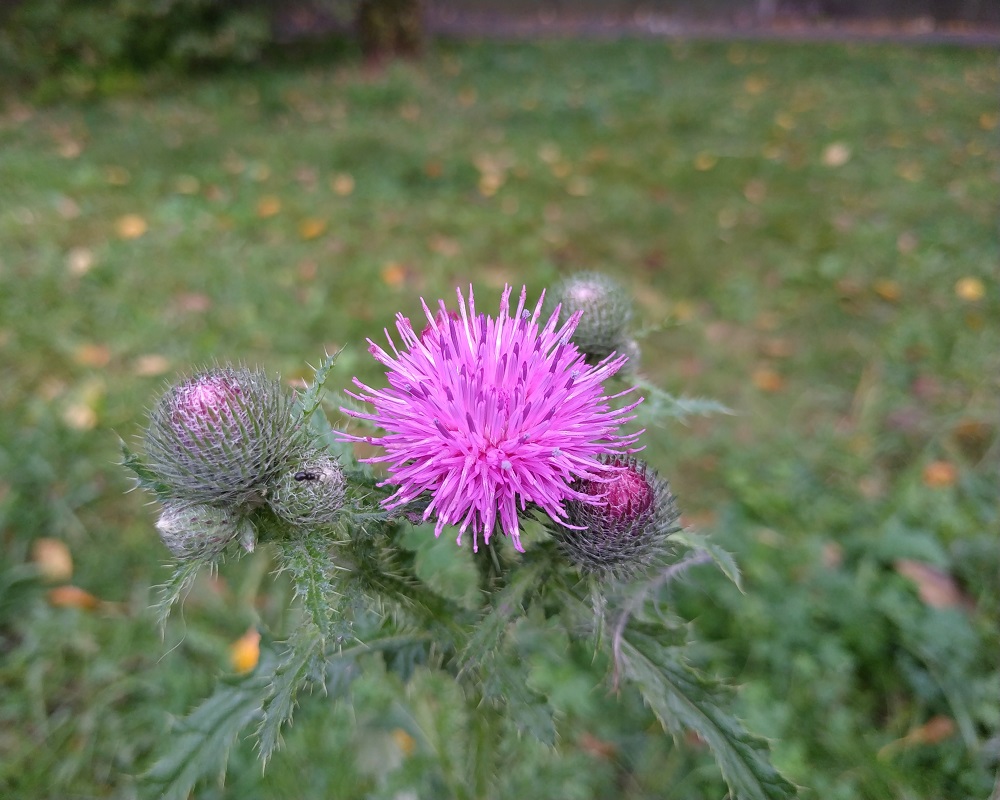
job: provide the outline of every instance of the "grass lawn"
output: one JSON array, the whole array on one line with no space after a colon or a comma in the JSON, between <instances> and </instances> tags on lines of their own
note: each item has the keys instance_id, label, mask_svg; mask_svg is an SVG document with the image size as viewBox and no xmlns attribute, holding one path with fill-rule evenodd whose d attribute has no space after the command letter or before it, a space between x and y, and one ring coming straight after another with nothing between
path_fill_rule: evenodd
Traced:
<instances>
[{"instance_id":1,"label":"grass lawn","mask_svg":"<svg viewBox=\"0 0 1000 800\"><path fill-rule=\"evenodd\" d=\"M734 552L745 574L745 595L703 567L668 598L695 626L699 666L737 683L736 707L751 729L773 740L774 761L811 799L986 798L1000 753L1000 509L1000 249L997 225L1000 69L991 51L900 47L642 42L437 45L424 60L371 75L345 62L227 74L99 102L34 108L10 96L0 115L0 795L13 798L133 797L172 724L232 669L229 646L251 626L283 636L291 596L264 548L198 583L161 638L148 608L169 570L149 509L120 466L116 434L133 438L166 379L213 361L242 361L299 380L330 350L345 347L331 386L381 378L364 344L403 313L473 282L485 309L507 281L537 294L558 277L584 268L608 271L633 290L644 325L642 373L673 393L717 398L737 412L649 430L647 457L675 486L687 522ZM447 717L452 689L429 674L404 691L373 660L349 707L309 696L263 778L250 744L236 746L226 783L205 786L196 797L431 797L438 752L424 722ZM569 663L540 655L531 675L563 712L554 751L526 740L497 785L497 797L598 797L722 797L724 792L708 752L696 741L670 742L635 697L609 698L585 656ZM74 567L55 590L35 573L39 537L67 544ZM450 541L428 553L438 564L455 553Z\"/></svg>"}]
</instances>

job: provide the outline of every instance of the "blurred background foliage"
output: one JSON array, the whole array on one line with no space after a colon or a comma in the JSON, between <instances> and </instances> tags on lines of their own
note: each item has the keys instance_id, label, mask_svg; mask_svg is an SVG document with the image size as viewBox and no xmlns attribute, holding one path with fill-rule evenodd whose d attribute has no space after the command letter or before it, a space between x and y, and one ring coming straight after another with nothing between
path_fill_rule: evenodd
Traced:
<instances>
[{"instance_id":1,"label":"blurred background foliage","mask_svg":"<svg viewBox=\"0 0 1000 800\"><path fill-rule=\"evenodd\" d=\"M268 640L295 627L289 592L266 548L199 581L161 640L148 609L168 571L144 498L129 493L114 434L132 438L166 379L217 359L261 365L296 385L325 351L346 347L330 385L382 379L364 344L394 318L473 280L484 299L510 281L536 294L560 276L581 269L607 270L633 290L644 327L643 374L674 393L717 397L737 413L647 432L647 457L673 484L688 523L734 551L745 573L745 595L704 567L663 597L693 623L700 667L738 683L737 706L750 728L774 740L775 762L813 798L981 798L990 794L1000 748L998 377L1000 345L996 192L999 167L996 54L986 49L652 41L432 44L422 60L364 70L350 47L328 59L174 78L164 84L107 83L106 98L35 105L9 91L0 114L0 343L5 367L0 396L0 787L8 797L133 797L172 721L207 694L218 676L253 667L256 630ZM438 797L461 714L453 689L428 672L404 688L372 657L347 704L309 697L263 778L250 745L237 746L226 782L199 788L197 797ZM514 769L498 778L498 796L616 797L723 796L712 760L698 740L670 742L635 695L607 696L591 652L559 640L527 642L533 685L561 709L557 747L518 742ZM454 542L413 534L421 570L445 594L469 590ZM161 6L197 16L211 4L169 1ZM76 75L75 54L53 76ZM59 7L24 3L19 14Z\"/></svg>"}]
</instances>

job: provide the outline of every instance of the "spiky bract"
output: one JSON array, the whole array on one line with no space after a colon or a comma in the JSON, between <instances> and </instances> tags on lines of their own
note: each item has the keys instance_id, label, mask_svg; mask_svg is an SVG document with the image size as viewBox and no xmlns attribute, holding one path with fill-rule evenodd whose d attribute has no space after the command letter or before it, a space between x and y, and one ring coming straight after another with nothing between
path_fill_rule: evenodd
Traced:
<instances>
[{"instance_id":1,"label":"spiky bract","mask_svg":"<svg viewBox=\"0 0 1000 800\"><path fill-rule=\"evenodd\" d=\"M600 482L584 481L578 487L581 493L600 500L599 504L571 501L566 504L568 525L552 524L550 528L563 554L587 572L623 576L634 574L668 550L668 536L679 529L676 524L680 513L668 483L644 462L636 458L615 456L604 460L614 471L611 478Z\"/></svg>"},{"instance_id":2,"label":"spiky bract","mask_svg":"<svg viewBox=\"0 0 1000 800\"><path fill-rule=\"evenodd\" d=\"M259 372L243 368L222 367L201 372L169 389L151 413L145 441L148 464L175 497L189 501L234 504L258 503L265 486L276 478L301 445L293 402L278 382Z\"/></svg>"},{"instance_id":3,"label":"spiky bract","mask_svg":"<svg viewBox=\"0 0 1000 800\"><path fill-rule=\"evenodd\" d=\"M343 436L349 440L367 442L384 448L385 454L369 460L388 464L387 484L397 487L385 506L395 509L427 493L431 497L422 519L436 518L435 535L447 525L459 526L459 537L471 527L475 551L480 535L487 544L496 524L520 548L518 515L532 502L556 519L566 520L563 502L596 503L600 501L573 488L573 481L601 481L609 472L599 459L600 455L629 453L639 434L618 433L640 400L616 409L611 402L632 390L607 397L602 382L620 369L626 357L610 357L591 367L570 340L581 313L571 314L560 328L557 313L541 324L543 296L531 312L526 309L526 289L522 289L515 312L510 314L510 286L503 291L498 318L476 313L471 286L468 300L457 290L459 313L449 312L441 300L436 314L423 304L428 325L419 336L408 319L397 314L397 326L404 348L398 349L386 331L392 354L369 340L371 354L387 368L388 388L375 390L355 379L362 392L352 396L375 407L374 414L342 409L345 414L371 421L387 433L383 436Z\"/></svg>"},{"instance_id":4,"label":"spiky bract","mask_svg":"<svg viewBox=\"0 0 1000 800\"><path fill-rule=\"evenodd\" d=\"M292 463L278 479L268 497L268 502L276 515L293 524L301 526L329 524L336 519L344 505L346 486L345 475L338 461L322 453L315 453Z\"/></svg>"},{"instance_id":5,"label":"spiky bract","mask_svg":"<svg viewBox=\"0 0 1000 800\"><path fill-rule=\"evenodd\" d=\"M630 355L637 354L638 348L631 336L633 310L631 298L625 288L610 276L597 272L580 272L564 278L552 288L546 308L550 313L559 304L562 308L562 318L566 319L574 313L582 312L582 316L572 336L573 342L585 356L587 364L596 364L613 353ZM630 360L626 368L633 371L637 365Z\"/></svg>"},{"instance_id":6,"label":"spiky bract","mask_svg":"<svg viewBox=\"0 0 1000 800\"><path fill-rule=\"evenodd\" d=\"M253 550L253 531L249 522L242 518L238 512L231 508L179 501L166 501L156 525L162 540L171 553L179 559L212 558L218 555L234 540L241 538L248 549Z\"/></svg>"}]
</instances>

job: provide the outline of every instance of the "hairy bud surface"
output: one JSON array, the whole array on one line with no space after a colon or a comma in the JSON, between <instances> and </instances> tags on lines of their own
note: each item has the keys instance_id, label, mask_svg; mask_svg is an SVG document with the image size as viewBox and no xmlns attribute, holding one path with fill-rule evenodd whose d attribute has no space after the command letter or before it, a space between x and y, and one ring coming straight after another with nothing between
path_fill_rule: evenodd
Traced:
<instances>
[{"instance_id":1,"label":"hairy bud surface","mask_svg":"<svg viewBox=\"0 0 1000 800\"><path fill-rule=\"evenodd\" d=\"M582 272L569 276L555 285L548 298L547 307L553 310L556 304L561 304L560 318L566 319L576 312L582 312L582 316L573 334L572 341L585 356L587 363L595 364L613 353L624 354L630 357L637 352L637 346L630 336L633 311L631 299L624 287L611 277L597 272ZM634 368L635 364L629 364L627 368Z\"/></svg>"},{"instance_id":2,"label":"hairy bud surface","mask_svg":"<svg viewBox=\"0 0 1000 800\"><path fill-rule=\"evenodd\" d=\"M280 476L268 499L272 509L279 517L295 525L318 525L327 524L335 520L343 507L346 493L346 479L340 464L333 458L318 452L294 464Z\"/></svg>"},{"instance_id":3,"label":"hairy bud surface","mask_svg":"<svg viewBox=\"0 0 1000 800\"><path fill-rule=\"evenodd\" d=\"M252 542L252 531L248 537L246 529L248 525L233 509L202 504L194 504L168 500L164 505L156 526L162 540L171 553L179 559L211 558L220 554L228 544L239 537Z\"/></svg>"},{"instance_id":4,"label":"hairy bud surface","mask_svg":"<svg viewBox=\"0 0 1000 800\"><path fill-rule=\"evenodd\" d=\"M145 447L149 464L176 497L187 501L236 504L256 502L264 486L275 479L300 445L292 399L283 391L280 384L261 373L242 368L211 368L170 388L152 412L145 438Z\"/></svg>"},{"instance_id":5,"label":"hairy bud surface","mask_svg":"<svg viewBox=\"0 0 1000 800\"><path fill-rule=\"evenodd\" d=\"M604 461L613 471L607 480L581 482L579 489L582 494L602 500L598 505L573 500L566 502L567 524L553 525L551 529L562 551L570 560L589 572L627 575L635 573L667 550L669 535L679 529L676 524L679 513L668 483L642 461L631 457L610 457Z\"/></svg>"}]
</instances>

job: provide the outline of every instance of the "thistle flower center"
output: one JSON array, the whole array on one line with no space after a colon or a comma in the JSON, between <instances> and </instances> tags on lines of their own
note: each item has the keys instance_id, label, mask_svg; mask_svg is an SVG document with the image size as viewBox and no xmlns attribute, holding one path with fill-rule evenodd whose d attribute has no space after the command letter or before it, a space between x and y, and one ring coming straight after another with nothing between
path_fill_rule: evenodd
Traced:
<instances>
[{"instance_id":1,"label":"thistle flower center","mask_svg":"<svg viewBox=\"0 0 1000 800\"><path fill-rule=\"evenodd\" d=\"M630 466L615 475L608 483L589 482L585 489L586 493L592 496L603 495L605 502L602 511L607 519L633 522L651 510L654 502L654 491L645 475Z\"/></svg>"}]
</instances>

